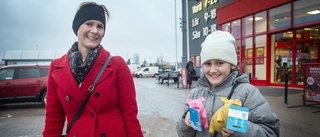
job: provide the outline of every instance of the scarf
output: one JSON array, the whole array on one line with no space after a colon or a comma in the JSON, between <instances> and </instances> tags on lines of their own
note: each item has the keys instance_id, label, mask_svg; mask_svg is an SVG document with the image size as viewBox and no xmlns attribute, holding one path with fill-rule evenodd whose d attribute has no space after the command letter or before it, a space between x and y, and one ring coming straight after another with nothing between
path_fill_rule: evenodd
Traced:
<instances>
[{"instance_id":1,"label":"scarf","mask_svg":"<svg viewBox=\"0 0 320 137\"><path fill-rule=\"evenodd\" d=\"M83 81L86 75L90 69L97 57L99 53L100 49L100 45L95 48L90 50L84 62L83 62L81 54L79 50L78 49L78 42L75 42L72 46L69 53L68 52L68 56L70 63L70 67L76 81L79 86L82 81Z\"/></svg>"}]
</instances>

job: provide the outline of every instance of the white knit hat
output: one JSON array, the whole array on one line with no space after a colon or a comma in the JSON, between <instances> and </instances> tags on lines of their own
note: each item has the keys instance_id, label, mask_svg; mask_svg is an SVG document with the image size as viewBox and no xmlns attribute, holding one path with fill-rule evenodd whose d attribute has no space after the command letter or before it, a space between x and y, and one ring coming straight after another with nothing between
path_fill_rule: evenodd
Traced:
<instances>
[{"instance_id":1,"label":"white knit hat","mask_svg":"<svg viewBox=\"0 0 320 137\"><path fill-rule=\"evenodd\" d=\"M237 55L235 49L235 39L230 33L225 31L221 31L217 30L208 35L205 39L201 46L202 47L200 55L201 59L201 65L203 65L203 63L209 60L214 59L222 60L234 65L237 66Z\"/></svg>"}]
</instances>

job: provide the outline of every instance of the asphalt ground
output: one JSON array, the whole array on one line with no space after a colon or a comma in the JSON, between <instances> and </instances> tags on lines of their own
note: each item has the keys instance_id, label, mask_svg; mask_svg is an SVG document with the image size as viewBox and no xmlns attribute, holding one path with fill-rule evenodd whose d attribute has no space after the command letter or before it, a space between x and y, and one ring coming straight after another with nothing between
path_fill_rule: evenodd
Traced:
<instances>
[{"instance_id":1,"label":"asphalt ground","mask_svg":"<svg viewBox=\"0 0 320 137\"><path fill-rule=\"evenodd\" d=\"M260 91L268 101L279 118L281 122L280 129L280 137L300 137L304 136L313 137L320 137L320 106L319 102L303 101L303 93L302 89L287 89L287 95L285 95L285 87L258 87Z\"/></svg>"},{"instance_id":2,"label":"asphalt ground","mask_svg":"<svg viewBox=\"0 0 320 137\"><path fill-rule=\"evenodd\" d=\"M139 106L139 114L138 116L144 132L144 137L177 137L175 126L183 110L183 104L191 90L180 86L178 89L176 84L172 80L168 87L166 83L162 84L158 83L155 79L147 78L138 78L136 82L137 98ZM305 106L302 97L303 93L301 89L288 89L287 103L285 103L284 87L257 87L268 101L279 118L281 122L280 131L280 137L320 137L320 103L305 102ZM25 103L27 104L16 104L0 105L0 137L35 137L40 136L43 129L44 121L44 110L42 107L35 104Z\"/></svg>"}]
</instances>

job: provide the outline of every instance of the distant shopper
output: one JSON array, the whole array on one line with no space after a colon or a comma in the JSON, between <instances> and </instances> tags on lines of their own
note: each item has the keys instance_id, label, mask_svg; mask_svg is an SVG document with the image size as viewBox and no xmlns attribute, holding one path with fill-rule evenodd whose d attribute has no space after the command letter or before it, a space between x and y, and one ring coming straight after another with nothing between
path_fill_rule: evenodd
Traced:
<instances>
[{"instance_id":1,"label":"distant shopper","mask_svg":"<svg viewBox=\"0 0 320 137\"><path fill-rule=\"evenodd\" d=\"M282 56L281 58L280 54L275 62L276 62L275 66L276 65L277 72L276 73L276 80L280 82L281 80L282 66Z\"/></svg>"},{"instance_id":2,"label":"distant shopper","mask_svg":"<svg viewBox=\"0 0 320 137\"><path fill-rule=\"evenodd\" d=\"M137 117L138 111L136 97L135 88L132 76L126 63L120 56L114 56L109 63L98 80L96 85L93 89L91 86L110 54L100 43L105 35L106 21L106 16L109 17L109 13L104 5L99 5L94 2L85 2L80 5L74 18L72 26L74 32L79 40L73 44L68 52L60 58L52 61L49 72L48 79L46 112L45 115L45 125L43 133L43 137L60 137L64 130L65 120L67 120L67 127L68 129L72 121L86 97L89 97L84 109L66 136L70 137L90 137L143 137L141 127ZM89 88L94 90L89 93Z\"/></svg>"},{"instance_id":3,"label":"distant shopper","mask_svg":"<svg viewBox=\"0 0 320 137\"><path fill-rule=\"evenodd\" d=\"M202 47L200 55L202 68L204 73L198 80L195 88L191 90L188 98L193 100L195 99L204 98L203 104L207 114L208 123L219 108L223 106L222 97L230 97L230 99L240 99L242 103L242 107L249 108L248 123L246 132L238 132L230 130L226 128L222 128L221 132L216 132L213 134L208 133L208 129L202 128L202 131L198 131L191 127L190 119L190 115L187 104L185 104L185 110L181 118L177 123L176 129L179 137L214 137L212 136L220 137L224 136L245 137L275 137L279 136L280 121L265 98L263 97L258 88L250 84L247 75L241 73L237 66L237 56L234 45L235 41L234 37L229 32L219 31L215 31L207 36L205 40L202 44ZM234 85L235 89L231 92Z\"/></svg>"},{"instance_id":4,"label":"distant shopper","mask_svg":"<svg viewBox=\"0 0 320 137\"><path fill-rule=\"evenodd\" d=\"M194 58L190 57L189 61L186 66L187 74L187 81L189 88L190 89L192 85L193 76L195 73L195 71L193 65L193 59Z\"/></svg>"}]
</instances>

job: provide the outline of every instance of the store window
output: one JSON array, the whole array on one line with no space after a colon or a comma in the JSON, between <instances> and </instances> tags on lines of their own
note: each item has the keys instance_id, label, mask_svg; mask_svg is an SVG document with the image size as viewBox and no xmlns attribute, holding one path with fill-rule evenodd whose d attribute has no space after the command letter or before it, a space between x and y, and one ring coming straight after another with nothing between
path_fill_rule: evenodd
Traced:
<instances>
[{"instance_id":1,"label":"store window","mask_svg":"<svg viewBox=\"0 0 320 137\"><path fill-rule=\"evenodd\" d=\"M231 29L232 33L235 38L236 39L240 38L241 34L241 23L240 19L238 20L232 21L231 25Z\"/></svg>"},{"instance_id":2,"label":"store window","mask_svg":"<svg viewBox=\"0 0 320 137\"><path fill-rule=\"evenodd\" d=\"M241 49L240 46L241 48L241 40L239 39L240 40L236 40L235 47L237 56L238 62L238 65L242 65L240 64L239 63L242 63L238 61L240 60L241 60L241 51L240 53Z\"/></svg>"},{"instance_id":3,"label":"store window","mask_svg":"<svg viewBox=\"0 0 320 137\"><path fill-rule=\"evenodd\" d=\"M243 39L243 48L241 48L246 50L244 50L245 54L245 58L244 60L246 61L245 64L242 64L246 66L243 66L245 70L244 69L245 73L249 74L247 75L252 74L252 68L253 60L252 62L253 58L252 60L253 57L252 42L252 37L247 38Z\"/></svg>"},{"instance_id":4,"label":"store window","mask_svg":"<svg viewBox=\"0 0 320 137\"><path fill-rule=\"evenodd\" d=\"M226 23L222 25L222 29L220 30L230 32L230 23Z\"/></svg>"},{"instance_id":5,"label":"store window","mask_svg":"<svg viewBox=\"0 0 320 137\"><path fill-rule=\"evenodd\" d=\"M266 80L266 48L266 35L262 35L260 36L256 36L255 39L256 55L254 56L257 56L253 59L255 59L255 79L260 80Z\"/></svg>"},{"instance_id":6,"label":"store window","mask_svg":"<svg viewBox=\"0 0 320 137\"><path fill-rule=\"evenodd\" d=\"M298 24L308 23L314 21L319 21L320 19L320 1L318 0L302 0L294 2L294 25L300 25Z\"/></svg>"},{"instance_id":7,"label":"store window","mask_svg":"<svg viewBox=\"0 0 320 137\"><path fill-rule=\"evenodd\" d=\"M255 28L254 26L255 30L255 34L260 33L266 32L267 23L266 22L266 11L265 11L255 14Z\"/></svg>"},{"instance_id":8,"label":"store window","mask_svg":"<svg viewBox=\"0 0 320 137\"><path fill-rule=\"evenodd\" d=\"M273 30L283 28L290 27L290 3L279 7L274 8L269 10L269 30Z\"/></svg>"},{"instance_id":9,"label":"store window","mask_svg":"<svg viewBox=\"0 0 320 137\"><path fill-rule=\"evenodd\" d=\"M288 72L288 83L292 83L291 80L292 75L291 70L293 64L292 63L292 36L293 36L291 31L286 31L288 32L284 32L271 35L271 60L274 60L272 61L271 62L271 72L274 72L273 74L271 73L271 83L280 83L284 84L285 82L285 73Z\"/></svg>"},{"instance_id":10,"label":"store window","mask_svg":"<svg viewBox=\"0 0 320 137\"><path fill-rule=\"evenodd\" d=\"M252 17L253 19L252 15L250 16L249 16L242 18L242 35L245 36L251 36L252 34L253 21Z\"/></svg>"}]
</instances>

